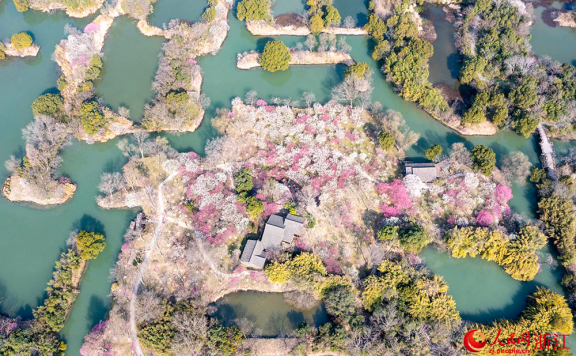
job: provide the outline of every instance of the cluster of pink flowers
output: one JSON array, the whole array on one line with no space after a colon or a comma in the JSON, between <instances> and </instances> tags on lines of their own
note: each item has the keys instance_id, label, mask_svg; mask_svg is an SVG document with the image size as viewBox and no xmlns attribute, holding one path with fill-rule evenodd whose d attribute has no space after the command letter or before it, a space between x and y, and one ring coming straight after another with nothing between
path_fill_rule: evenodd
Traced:
<instances>
[{"instance_id":1,"label":"cluster of pink flowers","mask_svg":"<svg viewBox=\"0 0 576 356\"><path fill-rule=\"evenodd\" d=\"M84 27L84 33L89 33L96 32L100 30L100 26L98 24L94 23L90 23Z\"/></svg>"},{"instance_id":2,"label":"cluster of pink flowers","mask_svg":"<svg viewBox=\"0 0 576 356\"><path fill-rule=\"evenodd\" d=\"M393 217L398 217L399 215L412 207L412 202L401 180L396 179L389 183L381 183L377 185L378 194L380 194L384 201L381 205L381 211L386 218Z\"/></svg>"},{"instance_id":3,"label":"cluster of pink flowers","mask_svg":"<svg viewBox=\"0 0 576 356\"><path fill-rule=\"evenodd\" d=\"M227 239L247 231L249 221L246 212L246 207L237 201L235 192L230 185L232 178L229 173L207 171L203 170L197 162L198 158L197 154L190 154L187 166L180 167L179 172L189 183L185 193L195 207L194 212L190 212L185 209L180 209L190 214L191 223L197 230L203 234L208 242L217 245L224 243Z\"/></svg>"},{"instance_id":4,"label":"cluster of pink flowers","mask_svg":"<svg viewBox=\"0 0 576 356\"><path fill-rule=\"evenodd\" d=\"M338 247L334 245L330 245L325 242L321 242L316 248L315 253L320 256L326 267L327 272L331 274L342 274L342 269L341 264L339 261L339 251Z\"/></svg>"}]
</instances>

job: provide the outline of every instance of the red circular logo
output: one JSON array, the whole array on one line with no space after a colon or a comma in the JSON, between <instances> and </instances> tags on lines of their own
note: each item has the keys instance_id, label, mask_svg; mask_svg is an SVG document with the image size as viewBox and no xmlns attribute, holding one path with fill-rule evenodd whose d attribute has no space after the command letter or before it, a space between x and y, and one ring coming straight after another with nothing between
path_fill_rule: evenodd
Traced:
<instances>
[{"instance_id":1,"label":"red circular logo","mask_svg":"<svg viewBox=\"0 0 576 356\"><path fill-rule=\"evenodd\" d=\"M486 339L485 335L481 332L476 330L471 330L465 335L464 340L464 345L467 350L474 353L479 352L486 344ZM474 339L473 336L476 331L481 339L480 343Z\"/></svg>"}]
</instances>

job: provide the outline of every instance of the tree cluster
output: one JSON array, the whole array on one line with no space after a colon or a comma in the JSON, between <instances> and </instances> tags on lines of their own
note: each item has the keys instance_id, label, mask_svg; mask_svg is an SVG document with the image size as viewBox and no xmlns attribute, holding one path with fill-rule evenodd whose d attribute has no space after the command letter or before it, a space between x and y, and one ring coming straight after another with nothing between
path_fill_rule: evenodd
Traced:
<instances>
[{"instance_id":1,"label":"tree cluster","mask_svg":"<svg viewBox=\"0 0 576 356\"><path fill-rule=\"evenodd\" d=\"M309 18L311 32L315 35L320 34L326 27L335 26L340 26L341 18L339 11L333 5L333 0L307 0L306 5L308 6L307 11Z\"/></svg>"}]
</instances>

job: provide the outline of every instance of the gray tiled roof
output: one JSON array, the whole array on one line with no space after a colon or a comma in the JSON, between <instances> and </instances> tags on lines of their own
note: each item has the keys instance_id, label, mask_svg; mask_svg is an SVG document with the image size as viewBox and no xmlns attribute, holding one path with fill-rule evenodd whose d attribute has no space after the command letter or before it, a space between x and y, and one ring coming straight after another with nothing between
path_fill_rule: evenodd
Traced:
<instances>
[{"instance_id":1,"label":"gray tiled roof","mask_svg":"<svg viewBox=\"0 0 576 356\"><path fill-rule=\"evenodd\" d=\"M428 183L434 181L438 176L436 164L432 163L417 163L406 161L404 163L405 171L405 175L413 174L419 177L424 183Z\"/></svg>"},{"instance_id":2,"label":"gray tiled roof","mask_svg":"<svg viewBox=\"0 0 576 356\"><path fill-rule=\"evenodd\" d=\"M289 214L285 219L278 215L271 215L266 223L261 240L248 240L240 257L240 261L252 267L259 268L263 268L266 258L265 250L275 249L279 247L282 242L292 243L293 237L301 233L305 219L299 216Z\"/></svg>"},{"instance_id":3,"label":"gray tiled roof","mask_svg":"<svg viewBox=\"0 0 576 356\"><path fill-rule=\"evenodd\" d=\"M240 259L240 261L245 263L253 267L258 268L263 268L265 263L266 258L265 257L265 253L261 241L257 240L249 240L247 241Z\"/></svg>"},{"instance_id":4,"label":"gray tiled roof","mask_svg":"<svg viewBox=\"0 0 576 356\"><path fill-rule=\"evenodd\" d=\"M295 235L300 235L305 219L299 216L289 214L284 221L285 225L284 232L283 241L291 244Z\"/></svg>"}]
</instances>

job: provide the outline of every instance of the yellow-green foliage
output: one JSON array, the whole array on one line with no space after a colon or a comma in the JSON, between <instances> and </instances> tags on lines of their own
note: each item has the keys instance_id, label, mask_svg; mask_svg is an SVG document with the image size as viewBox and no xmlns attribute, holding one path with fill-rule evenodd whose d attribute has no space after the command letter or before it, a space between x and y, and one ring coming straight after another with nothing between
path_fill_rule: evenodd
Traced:
<instances>
[{"instance_id":1,"label":"yellow-green foliage","mask_svg":"<svg viewBox=\"0 0 576 356\"><path fill-rule=\"evenodd\" d=\"M360 78L365 78L366 73L370 71L370 68L368 64L363 62L359 62L351 66L347 69L346 70L344 74L345 76L346 77L350 75L354 75Z\"/></svg>"},{"instance_id":2,"label":"yellow-green foliage","mask_svg":"<svg viewBox=\"0 0 576 356\"><path fill-rule=\"evenodd\" d=\"M13 0L14 3L17 10L17 11L22 12L29 10L30 6L30 0Z\"/></svg>"},{"instance_id":3,"label":"yellow-green foliage","mask_svg":"<svg viewBox=\"0 0 576 356\"><path fill-rule=\"evenodd\" d=\"M270 0L243 0L238 3L237 8L237 15L238 19L242 21L246 18L246 21L260 20L264 20L270 17Z\"/></svg>"},{"instance_id":4,"label":"yellow-green foliage","mask_svg":"<svg viewBox=\"0 0 576 356\"><path fill-rule=\"evenodd\" d=\"M406 311L415 320L426 322L437 322L448 323L461 320L453 298L447 294L448 287L441 277L429 275L422 271L418 271L404 262L396 262L385 260L378 266L379 276L369 276L364 282L364 290L361 297L366 310L373 311L383 300L396 301L401 309Z\"/></svg>"},{"instance_id":5,"label":"yellow-green foliage","mask_svg":"<svg viewBox=\"0 0 576 356\"><path fill-rule=\"evenodd\" d=\"M265 274L267 275L269 280L275 283L283 284L289 280L292 274L289 265L286 263L278 263L277 261L273 261L272 264L268 265L265 270Z\"/></svg>"},{"instance_id":6,"label":"yellow-green foliage","mask_svg":"<svg viewBox=\"0 0 576 356\"><path fill-rule=\"evenodd\" d=\"M529 225L524 227L520 230L516 239L510 240L501 231L477 227L455 228L447 232L445 239L453 257L459 258L463 258L469 255L472 257L479 255L486 260L495 262L502 266L513 278L524 281L528 281L533 279L538 271L539 267L536 252L546 244L546 238L537 227Z\"/></svg>"},{"instance_id":7,"label":"yellow-green foliage","mask_svg":"<svg viewBox=\"0 0 576 356\"><path fill-rule=\"evenodd\" d=\"M31 46L33 42L33 41L30 35L24 32L20 32L22 33L17 33L12 35L11 40L11 42L14 47L14 48L18 50L27 48Z\"/></svg>"},{"instance_id":8,"label":"yellow-green foliage","mask_svg":"<svg viewBox=\"0 0 576 356\"><path fill-rule=\"evenodd\" d=\"M471 328L480 330L484 333L489 342L493 342L497 336L500 328L499 341L505 341L513 332L517 338L526 333L532 335L532 343L536 340L535 335L539 335L549 334L555 332L567 335L572 333L573 329L573 318L567 302L564 297L549 290L544 288L539 288L536 292L529 296L527 302L527 306L517 320L500 320L496 321L489 326L481 325L475 325ZM509 345L504 344L503 346L498 346L498 349L503 350L518 348L518 345L511 344ZM477 355L488 355L493 348L491 347L485 347ZM561 353L544 353L538 353L538 355L564 355ZM563 339L559 337L560 347ZM530 349L534 348L531 343Z\"/></svg>"},{"instance_id":9,"label":"yellow-green foliage","mask_svg":"<svg viewBox=\"0 0 576 356\"><path fill-rule=\"evenodd\" d=\"M318 277L327 275L326 270L321 260L318 256L311 253L302 253L291 260L281 263L275 261L270 265L266 267L265 273L272 282L283 284L290 279L294 279L297 282L308 282L312 283L317 281Z\"/></svg>"},{"instance_id":10,"label":"yellow-green foliage","mask_svg":"<svg viewBox=\"0 0 576 356\"><path fill-rule=\"evenodd\" d=\"M321 296L325 296L328 292L339 287L343 287L347 288L352 289L354 288L351 281L348 277L344 276L336 275L331 275L326 277L322 283L318 285L318 291Z\"/></svg>"},{"instance_id":11,"label":"yellow-green foliage","mask_svg":"<svg viewBox=\"0 0 576 356\"><path fill-rule=\"evenodd\" d=\"M291 56L289 51L282 41L271 41L266 43L265 47L259 62L263 69L267 71L273 72L280 71L284 71L288 69Z\"/></svg>"}]
</instances>

